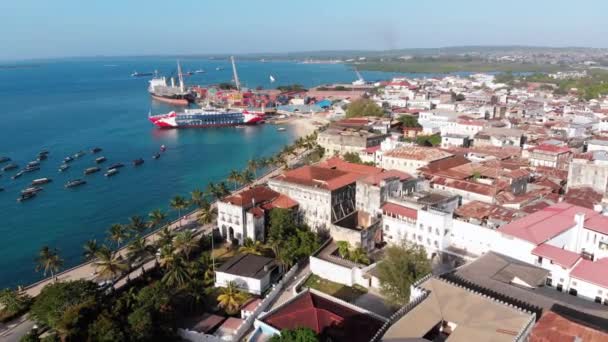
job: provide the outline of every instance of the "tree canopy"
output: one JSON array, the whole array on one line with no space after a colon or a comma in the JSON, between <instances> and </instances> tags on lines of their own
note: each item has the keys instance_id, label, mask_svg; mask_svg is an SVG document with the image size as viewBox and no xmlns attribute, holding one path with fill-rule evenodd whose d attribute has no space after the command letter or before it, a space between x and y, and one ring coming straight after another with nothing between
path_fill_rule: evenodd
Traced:
<instances>
[{"instance_id":1,"label":"tree canopy","mask_svg":"<svg viewBox=\"0 0 608 342\"><path fill-rule=\"evenodd\" d=\"M284 266L289 267L302 258L310 255L320 246L316 235L306 226L298 226L295 221L292 212L286 209L275 208L270 211L270 220L268 237L269 243L273 251L279 262Z\"/></svg>"},{"instance_id":2,"label":"tree canopy","mask_svg":"<svg viewBox=\"0 0 608 342\"><path fill-rule=\"evenodd\" d=\"M400 245L388 246L385 251L385 258L377 265L378 275L381 286L381 291L389 303L396 305L403 305L409 302L410 296L410 286L416 281L432 271L430 263L423 247L413 244L404 242Z\"/></svg>"},{"instance_id":3,"label":"tree canopy","mask_svg":"<svg viewBox=\"0 0 608 342\"><path fill-rule=\"evenodd\" d=\"M400 121L404 127L413 128L417 128L422 126L418 123L418 119L416 117L409 115L403 115L398 118L399 123Z\"/></svg>"},{"instance_id":4,"label":"tree canopy","mask_svg":"<svg viewBox=\"0 0 608 342\"><path fill-rule=\"evenodd\" d=\"M281 330L280 335L274 335L270 340L270 342L318 342L319 340L318 336L312 329L304 327L292 329L287 329Z\"/></svg>"},{"instance_id":5,"label":"tree canopy","mask_svg":"<svg viewBox=\"0 0 608 342\"><path fill-rule=\"evenodd\" d=\"M359 99L350 103L347 108L346 113L346 118L363 117L369 116L374 117L380 117L384 116L384 110L373 101L368 99Z\"/></svg>"}]
</instances>

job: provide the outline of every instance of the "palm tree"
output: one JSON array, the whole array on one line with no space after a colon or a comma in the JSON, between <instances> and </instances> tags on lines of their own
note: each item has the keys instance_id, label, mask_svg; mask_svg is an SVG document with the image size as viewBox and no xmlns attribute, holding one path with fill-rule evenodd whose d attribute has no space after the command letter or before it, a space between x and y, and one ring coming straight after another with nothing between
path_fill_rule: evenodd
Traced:
<instances>
[{"instance_id":1,"label":"palm tree","mask_svg":"<svg viewBox=\"0 0 608 342\"><path fill-rule=\"evenodd\" d=\"M181 227L182 216L181 215L181 211L187 208L188 206L188 202L183 197L179 196L175 196L170 202L170 207L178 212L179 226Z\"/></svg>"},{"instance_id":2,"label":"palm tree","mask_svg":"<svg viewBox=\"0 0 608 342\"><path fill-rule=\"evenodd\" d=\"M101 250L96 255L97 259L94 263L97 273L101 279L114 279L123 272L128 269L128 265L124 262L123 257L106 248Z\"/></svg>"},{"instance_id":3,"label":"palm tree","mask_svg":"<svg viewBox=\"0 0 608 342\"><path fill-rule=\"evenodd\" d=\"M148 214L149 219L148 224L150 228L154 228L159 227L165 222L166 218L166 214L162 211L160 209L156 209L154 210Z\"/></svg>"},{"instance_id":4,"label":"palm tree","mask_svg":"<svg viewBox=\"0 0 608 342\"><path fill-rule=\"evenodd\" d=\"M237 185L240 181L241 176L238 170L234 169L232 170L231 170L227 178L227 180L233 182L235 191L237 189Z\"/></svg>"},{"instance_id":5,"label":"palm tree","mask_svg":"<svg viewBox=\"0 0 608 342\"><path fill-rule=\"evenodd\" d=\"M127 226L129 230L134 234L132 235L140 235L145 232L145 231L148 227L148 226L142 217L136 215L129 218L129 222Z\"/></svg>"},{"instance_id":6,"label":"palm tree","mask_svg":"<svg viewBox=\"0 0 608 342\"><path fill-rule=\"evenodd\" d=\"M217 187L213 182L209 182L206 188L205 189L205 193L209 196L216 198L218 197L216 195Z\"/></svg>"},{"instance_id":7,"label":"palm tree","mask_svg":"<svg viewBox=\"0 0 608 342\"><path fill-rule=\"evenodd\" d=\"M191 192L191 200L190 202L199 208L201 208L207 205L208 203L206 199L205 200L205 196L204 192L198 189L196 189Z\"/></svg>"},{"instance_id":8,"label":"palm tree","mask_svg":"<svg viewBox=\"0 0 608 342\"><path fill-rule=\"evenodd\" d=\"M198 223L204 226L204 225L211 224L214 220L216 216L216 209L210 206L206 207L199 210L198 219Z\"/></svg>"},{"instance_id":9,"label":"palm tree","mask_svg":"<svg viewBox=\"0 0 608 342\"><path fill-rule=\"evenodd\" d=\"M226 182L220 182L217 187L217 189L218 199L228 195L231 193L226 184L224 183Z\"/></svg>"},{"instance_id":10,"label":"palm tree","mask_svg":"<svg viewBox=\"0 0 608 342\"><path fill-rule=\"evenodd\" d=\"M239 311L241 304L248 298L245 294L239 290L235 282L231 281L226 284L226 286L221 289L220 293L217 298L218 306L224 309L228 315L234 314Z\"/></svg>"},{"instance_id":11,"label":"palm tree","mask_svg":"<svg viewBox=\"0 0 608 342\"><path fill-rule=\"evenodd\" d=\"M172 245L172 244L174 237L174 232L170 230L168 226L166 226L159 232L158 237L158 239L156 243L156 244L158 248L162 248L163 246Z\"/></svg>"},{"instance_id":12,"label":"palm tree","mask_svg":"<svg viewBox=\"0 0 608 342\"><path fill-rule=\"evenodd\" d=\"M252 159L248 161L247 166L247 170L248 170L253 173L255 178L257 179L257 168L260 167L259 162L254 159Z\"/></svg>"},{"instance_id":13,"label":"palm tree","mask_svg":"<svg viewBox=\"0 0 608 342\"><path fill-rule=\"evenodd\" d=\"M187 270L187 266L183 259L177 257L172 264L170 268L167 269L161 281L168 287L171 288L177 287L178 288L183 288L191 279L191 277Z\"/></svg>"},{"instance_id":14,"label":"palm tree","mask_svg":"<svg viewBox=\"0 0 608 342\"><path fill-rule=\"evenodd\" d=\"M120 224L113 224L110 228L108 234L109 234L108 239L116 244L117 248L120 248L121 243L127 238L127 234L126 230L124 226Z\"/></svg>"},{"instance_id":15,"label":"palm tree","mask_svg":"<svg viewBox=\"0 0 608 342\"><path fill-rule=\"evenodd\" d=\"M141 237L137 237L128 244L127 249L127 256L128 260L132 263L138 260L143 259L152 254L151 248L146 242L145 238Z\"/></svg>"},{"instance_id":16,"label":"palm tree","mask_svg":"<svg viewBox=\"0 0 608 342\"><path fill-rule=\"evenodd\" d=\"M239 249L240 252L248 254L261 255L262 255L264 251L264 247L262 243L259 241L255 241L255 242L250 238L246 238L243 244Z\"/></svg>"},{"instance_id":17,"label":"palm tree","mask_svg":"<svg viewBox=\"0 0 608 342\"><path fill-rule=\"evenodd\" d=\"M183 253L186 260L189 258L190 254L198 245L197 241L195 239L193 234L191 230L187 230L181 232L176 235L173 244L174 247L178 252Z\"/></svg>"},{"instance_id":18,"label":"palm tree","mask_svg":"<svg viewBox=\"0 0 608 342\"><path fill-rule=\"evenodd\" d=\"M172 267L176 260L176 256L175 251L173 245L165 245L161 247L159 259L160 264L162 268L168 269Z\"/></svg>"},{"instance_id":19,"label":"palm tree","mask_svg":"<svg viewBox=\"0 0 608 342\"><path fill-rule=\"evenodd\" d=\"M245 169L240 175L241 183L244 184L248 184L254 181L254 175L249 169Z\"/></svg>"},{"instance_id":20,"label":"palm tree","mask_svg":"<svg viewBox=\"0 0 608 342\"><path fill-rule=\"evenodd\" d=\"M47 246L42 247L36 260L37 265L35 270L38 272L42 270L45 277L50 272L51 278L55 279L55 274L60 270L63 265L64 260L60 258L58 249L52 249Z\"/></svg>"},{"instance_id":21,"label":"palm tree","mask_svg":"<svg viewBox=\"0 0 608 342\"><path fill-rule=\"evenodd\" d=\"M350 247L348 242L346 241L337 241L336 244L338 251L339 256L344 259L348 258L349 254L349 251Z\"/></svg>"},{"instance_id":22,"label":"palm tree","mask_svg":"<svg viewBox=\"0 0 608 342\"><path fill-rule=\"evenodd\" d=\"M360 247L358 247L353 250L349 252L349 259L354 262L356 263L363 264L369 264L370 261L368 255L367 257L367 253Z\"/></svg>"},{"instance_id":23,"label":"palm tree","mask_svg":"<svg viewBox=\"0 0 608 342\"><path fill-rule=\"evenodd\" d=\"M100 247L95 239L91 240L89 240L84 244L83 248L84 250L83 255L86 261L92 260L95 256L95 255L99 250Z\"/></svg>"}]
</instances>

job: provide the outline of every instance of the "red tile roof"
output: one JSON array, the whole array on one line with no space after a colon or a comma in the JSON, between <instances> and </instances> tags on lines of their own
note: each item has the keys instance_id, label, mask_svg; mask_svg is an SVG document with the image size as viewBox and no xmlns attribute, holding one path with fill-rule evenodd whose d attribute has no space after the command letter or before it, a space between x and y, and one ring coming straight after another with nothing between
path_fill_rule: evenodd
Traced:
<instances>
[{"instance_id":1,"label":"red tile roof","mask_svg":"<svg viewBox=\"0 0 608 342\"><path fill-rule=\"evenodd\" d=\"M543 314L541 318L536 324L531 332L529 342L570 342L575 341L577 337L581 341L588 342L599 342L608 341L608 334L569 320L551 311L550 311Z\"/></svg>"},{"instance_id":2,"label":"red tile roof","mask_svg":"<svg viewBox=\"0 0 608 342\"><path fill-rule=\"evenodd\" d=\"M544 144L531 148L532 151L537 152L535 151L553 153L557 154L570 152L570 149L567 147L552 145L547 144Z\"/></svg>"},{"instance_id":3,"label":"red tile roof","mask_svg":"<svg viewBox=\"0 0 608 342\"><path fill-rule=\"evenodd\" d=\"M382 147L379 145L375 145L377 146L372 146L365 149L365 152L368 153L374 153L380 149Z\"/></svg>"},{"instance_id":4,"label":"red tile roof","mask_svg":"<svg viewBox=\"0 0 608 342\"><path fill-rule=\"evenodd\" d=\"M279 193L274 191L266 186L256 186L256 187L243 191L238 194L232 195L224 198L220 201L225 202L239 206L249 206L253 205L253 202L258 203L262 203L273 199L279 196Z\"/></svg>"},{"instance_id":5,"label":"red tile roof","mask_svg":"<svg viewBox=\"0 0 608 342\"><path fill-rule=\"evenodd\" d=\"M570 276L596 285L604 288L608 288L608 258L604 258L594 262L587 260L581 260L574 268L570 273Z\"/></svg>"},{"instance_id":6,"label":"red tile roof","mask_svg":"<svg viewBox=\"0 0 608 342\"><path fill-rule=\"evenodd\" d=\"M511 209L478 201L472 201L457 208L454 212L457 215L464 218L472 218L480 220L489 219L495 219L506 222L511 222L518 214L516 210Z\"/></svg>"},{"instance_id":7,"label":"red tile roof","mask_svg":"<svg viewBox=\"0 0 608 342\"><path fill-rule=\"evenodd\" d=\"M298 206L298 202L283 194L281 194L281 195L273 200L270 204L275 208L289 209Z\"/></svg>"},{"instance_id":8,"label":"red tile roof","mask_svg":"<svg viewBox=\"0 0 608 342\"><path fill-rule=\"evenodd\" d=\"M415 220L417 220L417 210L412 208L410 208L396 204L392 203L386 203L381 207L383 214L390 214L398 216L406 217Z\"/></svg>"},{"instance_id":9,"label":"red tile roof","mask_svg":"<svg viewBox=\"0 0 608 342\"><path fill-rule=\"evenodd\" d=\"M335 190L356 182L362 175L358 173L348 172L316 166L303 166L303 167L285 172L281 175L277 176L276 179L291 183L299 184L304 186L313 187L329 190Z\"/></svg>"},{"instance_id":10,"label":"red tile roof","mask_svg":"<svg viewBox=\"0 0 608 342\"><path fill-rule=\"evenodd\" d=\"M329 339L334 341L369 342L384 323L384 322L366 313L355 310L333 300L305 291L293 300L282 305L261 320L279 330L306 327L311 329L323 337L322 340Z\"/></svg>"},{"instance_id":11,"label":"red tile roof","mask_svg":"<svg viewBox=\"0 0 608 342\"><path fill-rule=\"evenodd\" d=\"M339 170L341 171L358 173L364 175L370 175L379 173L383 172L383 169L374 166L352 163L346 161L338 157L332 157L323 162L315 164L315 166L320 167Z\"/></svg>"},{"instance_id":12,"label":"red tile roof","mask_svg":"<svg viewBox=\"0 0 608 342\"><path fill-rule=\"evenodd\" d=\"M402 181L407 180L415 178L407 173L401 171L395 170L387 170L381 173L370 175L362 179L362 181L368 184L377 185L382 181L391 178L398 178Z\"/></svg>"},{"instance_id":13,"label":"red tile roof","mask_svg":"<svg viewBox=\"0 0 608 342\"><path fill-rule=\"evenodd\" d=\"M499 232L525 240L534 244L539 245L569 229L575 225L574 220L575 213L584 213L586 219L598 214L589 209L562 202L539 211L503 226L498 229Z\"/></svg>"},{"instance_id":14,"label":"red tile roof","mask_svg":"<svg viewBox=\"0 0 608 342\"><path fill-rule=\"evenodd\" d=\"M608 217L606 216L601 215L597 215L593 217L592 217L585 221L584 226L586 228L603 234L608 235Z\"/></svg>"},{"instance_id":15,"label":"red tile roof","mask_svg":"<svg viewBox=\"0 0 608 342\"><path fill-rule=\"evenodd\" d=\"M603 197L603 193L597 192L592 188L588 187L577 187L575 188L569 188L567 192L564 197L564 201L572 204L591 209L593 209L594 205L600 203Z\"/></svg>"},{"instance_id":16,"label":"red tile roof","mask_svg":"<svg viewBox=\"0 0 608 342\"><path fill-rule=\"evenodd\" d=\"M570 251L547 244L541 244L532 250L532 255L540 256L546 258L563 267L567 268L571 268L581 257L580 255L574 252Z\"/></svg>"}]
</instances>

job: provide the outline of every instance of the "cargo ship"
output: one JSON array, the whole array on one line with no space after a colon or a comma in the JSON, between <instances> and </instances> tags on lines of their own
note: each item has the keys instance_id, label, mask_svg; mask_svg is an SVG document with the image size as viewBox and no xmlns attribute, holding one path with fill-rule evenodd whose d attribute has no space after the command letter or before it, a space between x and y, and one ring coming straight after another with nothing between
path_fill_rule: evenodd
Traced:
<instances>
[{"instance_id":1,"label":"cargo ship","mask_svg":"<svg viewBox=\"0 0 608 342\"><path fill-rule=\"evenodd\" d=\"M191 90L185 88L180 63L177 63L178 78L179 84L176 86L174 78L170 78L170 84L167 83L167 78L156 75L154 78L149 81L148 91L153 99L173 105L185 106L195 101L196 97L195 93Z\"/></svg>"},{"instance_id":2,"label":"cargo ship","mask_svg":"<svg viewBox=\"0 0 608 342\"><path fill-rule=\"evenodd\" d=\"M177 112L173 111L166 114L158 115L149 115L149 120L156 126L160 128L196 128L219 127L246 125L252 125L260 123L264 120L264 114L257 112L250 112L246 110L242 111L226 109L203 108L201 109L187 109L182 112Z\"/></svg>"}]
</instances>

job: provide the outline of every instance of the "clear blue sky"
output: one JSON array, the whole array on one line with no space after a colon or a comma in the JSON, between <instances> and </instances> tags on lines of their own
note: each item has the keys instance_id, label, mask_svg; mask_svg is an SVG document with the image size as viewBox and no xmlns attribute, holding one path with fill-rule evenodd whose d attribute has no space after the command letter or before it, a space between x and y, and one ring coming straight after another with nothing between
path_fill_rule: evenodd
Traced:
<instances>
[{"instance_id":1,"label":"clear blue sky","mask_svg":"<svg viewBox=\"0 0 608 342\"><path fill-rule=\"evenodd\" d=\"M508 0L504 1L490 0L307 0L303 1L279 0L191 0L0 0L0 60L72 56L164 54L276 52L340 49L383 49L469 45L527 45L608 47L608 0Z\"/></svg>"}]
</instances>

